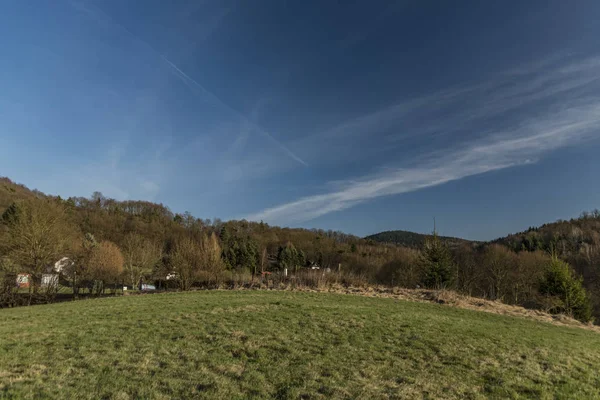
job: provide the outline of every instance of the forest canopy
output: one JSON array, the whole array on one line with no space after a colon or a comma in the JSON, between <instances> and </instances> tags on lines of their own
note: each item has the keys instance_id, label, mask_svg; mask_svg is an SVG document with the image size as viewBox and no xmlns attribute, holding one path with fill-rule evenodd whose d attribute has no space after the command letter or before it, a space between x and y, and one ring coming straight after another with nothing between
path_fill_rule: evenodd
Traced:
<instances>
[{"instance_id":1,"label":"forest canopy","mask_svg":"<svg viewBox=\"0 0 600 400\"><path fill-rule=\"evenodd\" d=\"M566 313L584 320L600 317L600 211L583 213L580 218L548 224L487 243L400 231L383 233L366 238L362 238L336 231L294 229L271 226L263 222L208 220L187 213L177 214L164 205L145 201L116 201L96 192L90 197L73 197L66 199L32 190L0 177L0 276L4 298L13 290L15 275L19 273L31 274L35 292L43 275L51 271L57 261L66 257L72 262L61 274L70 285L97 291L111 285L139 286L143 281L169 285L185 290L197 286L217 286L233 280L252 282L266 274L315 283L315 271L319 271L319 283L332 281L366 285L375 284L413 288L422 287L449 289L470 295L552 312Z\"/></svg>"}]
</instances>

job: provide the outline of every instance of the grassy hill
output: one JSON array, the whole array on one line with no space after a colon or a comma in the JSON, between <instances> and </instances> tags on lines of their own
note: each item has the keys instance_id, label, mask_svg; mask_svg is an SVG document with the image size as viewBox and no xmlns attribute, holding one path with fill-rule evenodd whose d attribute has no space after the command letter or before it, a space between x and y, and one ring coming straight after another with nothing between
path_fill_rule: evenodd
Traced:
<instances>
[{"instance_id":1,"label":"grassy hill","mask_svg":"<svg viewBox=\"0 0 600 400\"><path fill-rule=\"evenodd\" d=\"M415 248L422 248L426 238L431 235L421 234L413 232L400 230L395 230L393 231L386 231L365 237L365 239L380 243L388 243ZM467 240L453 237L440 236L440 239L447 243L451 246L455 246L466 243L473 243Z\"/></svg>"},{"instance_id":2,"label":"grassy hill","mask_svg":"<svg viewBox=\"0 0 600 400\"><path fill-rule=\"evenodd\" d=\"M600 362L600 334L578 328L561 327L525 319L477 312L440 305L336 294L263 291L203 291L194 292L110 298L4 310L0 310L0 398L111 398L118 399L141 398L441 398L599 398L600 378L596 370Z\"/></svg>"}]
</instances>

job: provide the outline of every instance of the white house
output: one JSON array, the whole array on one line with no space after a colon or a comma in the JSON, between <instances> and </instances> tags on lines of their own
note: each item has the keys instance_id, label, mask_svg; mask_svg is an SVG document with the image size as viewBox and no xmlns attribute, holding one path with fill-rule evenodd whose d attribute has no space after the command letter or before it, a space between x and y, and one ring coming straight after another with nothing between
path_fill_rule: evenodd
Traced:
<instances>
[{"instance_id":1,"label":"white house","mask_svg":"<svg viewBox=\"0 0 600 400\"><path fill-rule=\"evenodd\" d=\"M63 257L54 264L53 271L57 273L61 273L66 268L70 267L74 262L70 259L67 257Z\"/></svg>"}]
</instances>

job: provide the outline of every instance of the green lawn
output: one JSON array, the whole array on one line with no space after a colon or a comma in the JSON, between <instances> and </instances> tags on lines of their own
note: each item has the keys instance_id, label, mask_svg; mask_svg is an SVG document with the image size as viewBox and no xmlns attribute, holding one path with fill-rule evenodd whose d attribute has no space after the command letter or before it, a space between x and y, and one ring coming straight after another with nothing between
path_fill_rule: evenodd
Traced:
<instances>
[{"instance_id":1,"label":"green lawn","mask_svg":"<svg viewBox=\"0 0 600 400\"><path fill-rule=\"evenodd\" d=\"M0 398L70 398L74 399L191 398L505 398L600 398L600 335L589 331L439 305L346 295L256 291L204 291L195 292L106 298L39 306L0 310Z\"/></svg>"}]
</instances>

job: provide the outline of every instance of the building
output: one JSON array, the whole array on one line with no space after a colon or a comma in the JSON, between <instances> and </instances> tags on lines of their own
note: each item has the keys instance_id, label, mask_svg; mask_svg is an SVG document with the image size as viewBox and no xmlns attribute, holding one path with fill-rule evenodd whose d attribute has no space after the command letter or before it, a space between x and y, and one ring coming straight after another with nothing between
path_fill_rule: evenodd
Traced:
<instances>
[{"instance_id":1,"label":"building","mask_svg":"<svg viewBox=\"0 0 600 400\"><path fill-rule=\"evenodd\" d=\"M54 287L58 287L59 279L59 275L57 274L43 274L42 277L41 283L41 287L46 288Z\"/></svg>"},{"instance_id":2,"label":"building","mask_svg":"<svg viewBox=\"0 0 600 400\"><path fill-rule=\"evenodd\" d=\"M70 267L75 263L72 260L67 257L63 257L54 264L53 271L60 274L60 273L67 272L64 270Z\"/></svg>"},{"instance_id":3,"label":"building","mask_svg":"<svg viewBox=\"0 0 600 400\"><path fill-rule=\"evenodd\" d=\"M18 288L30 288L31 274L21 273L19 275L18 273L16 280L16 284Z\"/></svg>"}]
</instances>

